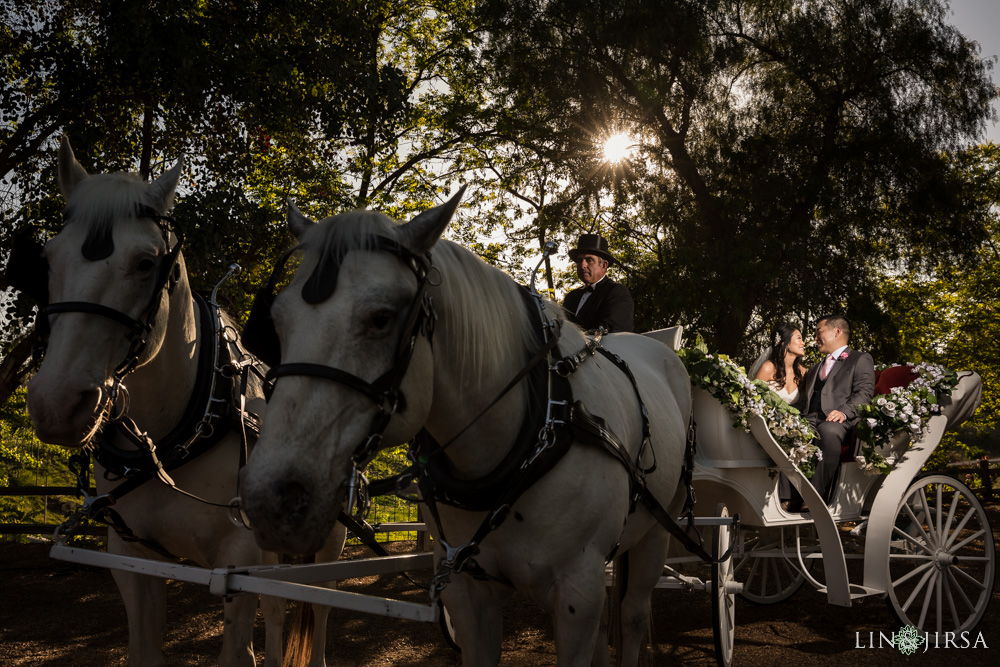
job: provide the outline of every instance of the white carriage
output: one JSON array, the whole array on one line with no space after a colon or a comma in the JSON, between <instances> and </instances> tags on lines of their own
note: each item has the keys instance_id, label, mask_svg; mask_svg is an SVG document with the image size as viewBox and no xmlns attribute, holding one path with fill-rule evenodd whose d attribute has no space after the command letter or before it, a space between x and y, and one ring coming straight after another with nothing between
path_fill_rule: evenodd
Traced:
<instances>
[{"instance_id":1,"label":"white carriage","mask_svg":"<svg viewBox=\"0 0 1000 667\"><path fill-rule=\"evenodd\" d=\"M721 666L732 663L735 594L762 605L784 601L808 581L833 604L847 607L860 597L881 596L898 622L938 636L972 630L982 620L993 592L995 553L992 531L981 503L964 483L950 475L920 473L946 431L966 420L980 404L982 384L978 375L967 372L919 437L898 434L881 453L892 467L890 474L869 476L855 462L856 443L845 456L828 506L774 438L762 416L750 417L751 434L733 427L734 415L705 390L693 388L693 411L698 430L693 483L699 525L712 525L714 554L721 555L735 539L732 562L714 566L707 583L681 572L678 567L697 558L683 557L669 560L661 587L710 589L712 596L717 660ZM777 492L779 473L785 474L811 510L808 514L783 511ZM666 330L650 334L676 347L679 330ZM716 517L738 515L741 530L734 532Z\"/></svg>"}]
</instances>

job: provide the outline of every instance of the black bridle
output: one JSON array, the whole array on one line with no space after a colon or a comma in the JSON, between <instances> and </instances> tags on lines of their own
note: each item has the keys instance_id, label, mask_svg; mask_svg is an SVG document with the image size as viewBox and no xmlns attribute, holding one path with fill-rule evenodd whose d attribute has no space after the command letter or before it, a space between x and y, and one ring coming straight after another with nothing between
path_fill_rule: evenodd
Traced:
<instances>
[{"instance_id":1,"label":"black bridle","mask_svg":"<svg viewBox=\"0 0 1000 667\"><path fill-rule=\"evenodd\" d=\"M316 377L340 383L369 398L378 407L367 436L353 451L352 460L357 467L365 467L378 452L383 435L393 414L405 408L405 398L400 388L412 358L417 339L422 333L431 341L436 317L433 308L433 301L427 290L433 268L430 255L417 255L394 240L386 237L375 237L373 248L396 255L413 273L417 280L417 288L410 305L406 321L394 354L392 367L373 381L369 382L347 371L321 364L298 362L274 365L265 378L273 385L278 378L292 376ZM275 268L275 272L280 271L291 252L287 252ZM273 273L268 283L272 288L277 281Z\"/></svg>"},{"instance_id":2,"label":"black bridle","mask_svg":"<svg viewBox=\"0 0 1000 667\"><path fill-rule=\"evenodd\" d=\"M143 204L137 204L135 210L136 218L148 218L155 221L161 232L168 250L161 262L154 292L138 319L116 309L98 303L83 301L66 301L43 305L38 312L37 327L43 352L47 341L49 330L49 316L71 312L95 315L109 319L125 327L128 331L129 348L123 360L112 373L113 383L108 397L112 410L121 390L123 379L136 368L148 342L148 337L154 326L161 302L161 296L164 290L171 295L178 281L175 269L183 243L183 234L172 217L160 213L151 207ZM176 236L177 241L171 249L170 232ZM85 245L84 254L88 257Z\"/></svg>"}]
</instances>

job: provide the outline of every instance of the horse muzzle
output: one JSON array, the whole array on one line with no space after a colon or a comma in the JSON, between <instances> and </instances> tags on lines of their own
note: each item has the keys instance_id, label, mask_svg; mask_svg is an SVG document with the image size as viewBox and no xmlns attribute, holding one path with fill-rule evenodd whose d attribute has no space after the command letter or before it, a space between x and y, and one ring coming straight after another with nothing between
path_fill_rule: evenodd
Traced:
<instances>
[{"instance_id":1,"label":"horse muzzle","mask_svg":"<svg viewBox=\"0 0 1000 667\"><path fill-rule=\"evenodd\" d=\"M71 378L54 378L41 372L28 383L28 412L34 424L37 437L44 442L69 447L79 447L87 443L99 427L105 411L106 397L102 386L93 382L76 382Z\"/></svg>"},{"instance_id":2,"label":"horse muzzle","mask_svg":"<svg viewBox=\"0 0 1000 667\"><path fill-rule=\"evenodd\" d=\"M294 554L311 554L322 548L337 519L341 491L331 491L330 486L319 484L311 478L310 471L290 470L281 473L268 466L254 466L252 461L241 473L240 480L242 507L251 524L258 545L265 550Z\"/></svg>"}]
</instances>

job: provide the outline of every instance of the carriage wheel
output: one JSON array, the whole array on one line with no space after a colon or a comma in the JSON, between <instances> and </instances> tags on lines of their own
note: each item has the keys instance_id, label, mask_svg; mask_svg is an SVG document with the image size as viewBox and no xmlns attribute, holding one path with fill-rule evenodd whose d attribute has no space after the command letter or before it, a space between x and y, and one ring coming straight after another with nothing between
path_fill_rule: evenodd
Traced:
<instances>
[{"instance_id":1,"label":"carriage wheel","mask_svg":"<svg viewBox=\"0 0 1000 667\"><path fill-rule=\"evenodd\" d=\"M747 601L759 604L773 604L783 601L795 593L805 581L805 577L798 567L775 553L780 551L783 540L785 544L786 553L795 554L795 528L769 528L742 526L741 531L742 548L735 559L734 578L744 585L739 595ZM815 543L814 530L811 524L799 525L799 533L808 546ZM807 566L810 571L816 561L807 560ZM771 552L768 556L758 555L762 552Z\"/></svg>"},{"instance_id":2,"label":"carriage wheel","mask_svg":"<svg viewBox=\"0 0 1000 667\"><path fill-rule=\"evenodd\" d=\"M450 647L461 654L461 649L457 642L454 627L452 623L450 614L442 601L438 600L439 610L438 622L446 642Z\"/></svg>"},{"instance_id":3,"label":"carriage wheel","mask_svg":"<svg viewBox=\"0 0 1000 667\"><path fill-rule=\"evenodd\" d=\"M983 618L992 595L995 572L995 551L991 527L980 502L964 484L949 475L929 474L917 478L909 487L898 507L888 546L888 594L886 600L890 610L900 624L914 626L924 632L959 632L972 630Z\"/></svg>"},{"instance_id":4,"label":"carriage wheel","mask_svg":"<svg viewBox=\"0 0 1000 667\"><path fill-rule=\"evenodd\" d=\"M732 554L725 561L712 564L711 590L713 617L713 630L716 660L720 667L728 667L732 664L735 628L735 591L737 587L734 575L733 558ZM736 538L730 525L723 525L713 528L713 550L712 554L715 559L720 559ZM718 506L717 516L729 517L728 510L724 503Z\"/></svg>"}]
</instances>

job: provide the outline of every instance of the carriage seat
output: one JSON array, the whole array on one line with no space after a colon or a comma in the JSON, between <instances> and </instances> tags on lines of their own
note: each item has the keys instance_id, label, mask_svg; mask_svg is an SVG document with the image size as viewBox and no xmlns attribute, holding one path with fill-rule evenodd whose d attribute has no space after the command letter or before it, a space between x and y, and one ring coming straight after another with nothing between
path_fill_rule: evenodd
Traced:
<instances>
[{"instance_id":1,"label":"carriage seat","mask_svg":"<svg viewBox=\"0 0 1000 667\"><path fill-rule=\"evenodd\" d=\"M646 332L643 335L657 340L666 345L675 351L680 350L683 331L683 326L677 326Z\"/></svg>"},{"instance_id":2,"label":"carriage seat","mask_svg":"<svg viewBox=\"0 0 1000 667\"><path fill-rule=\"evenodd\" d=\"M876 370L875 379L874 396L888 395L893 387L906 387L914 380L918 378L918 374L914 373L911 366L904 365L892 367L881 371ZM855 462L859 445L854 428L842 446L840 462Z\"/></svg>"}]
</instances>

